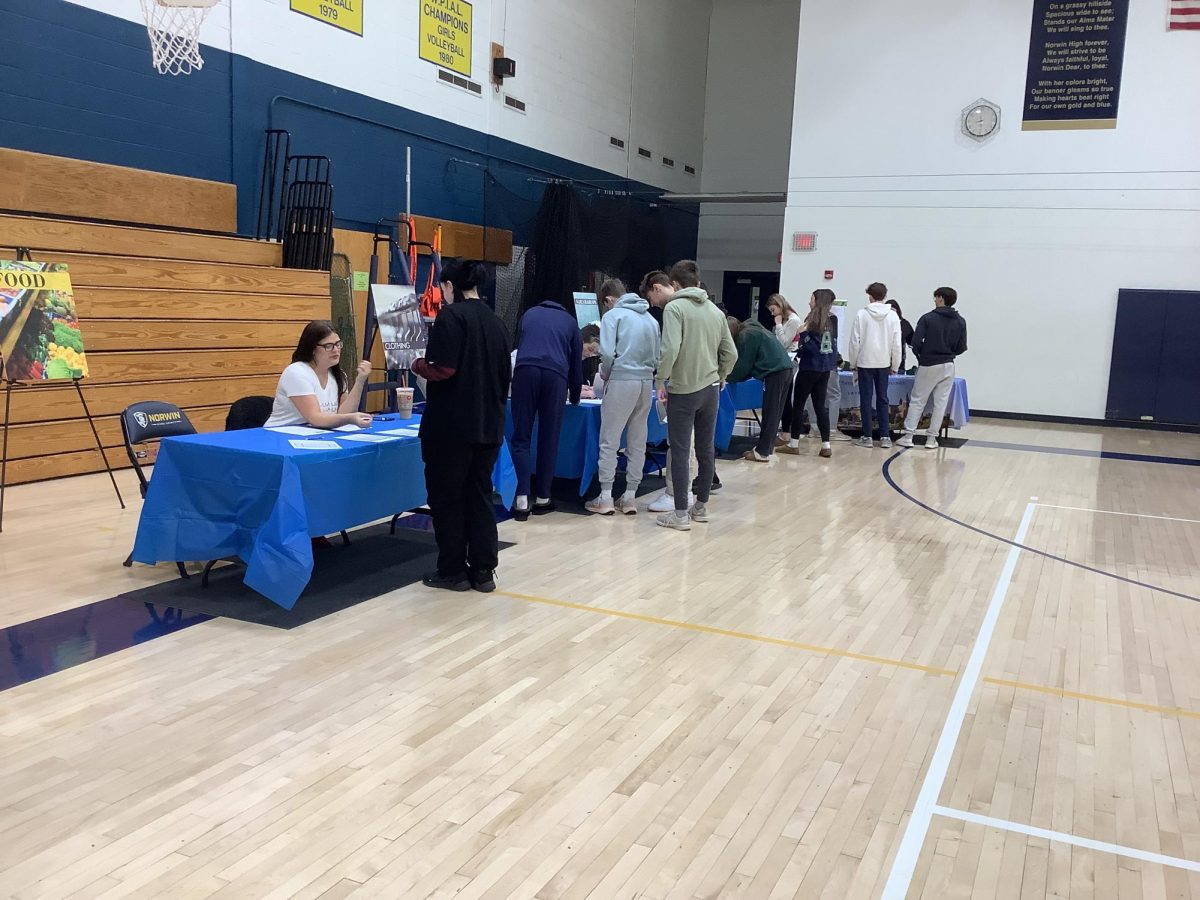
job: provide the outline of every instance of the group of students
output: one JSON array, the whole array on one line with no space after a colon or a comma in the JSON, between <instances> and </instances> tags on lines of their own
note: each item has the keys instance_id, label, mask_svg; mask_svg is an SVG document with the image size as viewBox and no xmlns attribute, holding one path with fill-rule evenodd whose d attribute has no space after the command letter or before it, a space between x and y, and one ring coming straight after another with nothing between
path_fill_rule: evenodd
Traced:
<instances>
[{"instance_id":1,"label":"group of students","mask_svg":"<svg viewBox=\"0 0 1200 900\"><path fill-rule=\"evenodd\" d=\"M439 552L437 568L422 579L428 587L492 592L499 543L492 503L492 473L505 437L506 405L511 397L513 427L510 444L518 484L513 513L517 520L554 511L550 495L565 404L602 393L598 467L601 492L586 508L597 515L636 514L636 494L644 470L649 412L656 399L665 411L668 431L667 491L651 508L659 526L687 532L693 522L709 522L708 499L715 484L715 434L720 392L725 383L759 378L764 386L761 434L744 459L766 463L776 450L797 454L806 406L820 434L822 458L831 457L831 423L837 416L838 323L832 290L814 291L802 319L780 294L770 296L767 306L775 322L772 333L757 322L728 318L703 288L697 264L689 259L645 276L636 294L614 279L601 286L602 319L594 333L582 333L570 311L552 300L538 304L521 317L514 356L505 326L479 294L488 272L479 262L449 260L442 268L443 307L431 327L424 357L415 361L411 371L425 382L426 404L419 430L430 510ZM349 388L338 366L342 344L330 322L312 322L306 329L279 383L270 425L305 423L326 427L370 424L370 415L356 411L371 367L364 360ZM888 447L887 376L903 366L903 330L899 316L886 302L887 287L876 282L867 288L871 303L856 316L851 329L848 361L858 380L863 417L863 446L872 446L872 424L880 426L881 446ZM901 446L910 446L922 412L932 396L933 417L925 447L936 447L936 430L942 419L954 377L954 358L966 350L966 324L954 309L957 292L945 286L934 291L935 310L920 318L909 343L920 363ZM624 434L628 461L625 492L614 497L618 454ZM699 475L689 484L693 441ZM535 426L538 430L536 467L531 449ZM871 420L872 404L878 403L878 420Z\"/></svg>"}]
</instances>

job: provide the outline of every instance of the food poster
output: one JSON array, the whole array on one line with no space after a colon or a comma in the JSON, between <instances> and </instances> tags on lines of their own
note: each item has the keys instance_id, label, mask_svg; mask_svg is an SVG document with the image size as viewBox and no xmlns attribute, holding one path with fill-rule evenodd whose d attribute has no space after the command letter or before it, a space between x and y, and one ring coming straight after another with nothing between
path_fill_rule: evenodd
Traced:
<instances>
[{"instance_id":1,"label":"food poster","mask_svg":"<svg viewBox=\"0 0 1200 900\"><path fill-rule=\"evenodd\" d=\"M84 344L76 311L67 264L58 263L0 260L0 354L3 358L4 376L13 381L39 381L85 377L88 373Z\"/></svg>"}]
</instances>

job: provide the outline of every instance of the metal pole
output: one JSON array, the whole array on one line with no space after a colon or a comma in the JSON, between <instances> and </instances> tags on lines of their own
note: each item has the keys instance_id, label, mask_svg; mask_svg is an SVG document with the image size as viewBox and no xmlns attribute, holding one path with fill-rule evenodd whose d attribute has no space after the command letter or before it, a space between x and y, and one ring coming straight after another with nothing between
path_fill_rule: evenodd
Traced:
<instances>
[{"instance_id":1,"label":"metal pole","mask_svg":"<svg viewBox=\"0 0 1200 900\"><path fill-rule=\"evenodd\" d=\"M410 223L412 220L412 213L411 190L412 173L411 158L412 160L411 146L406 146L406 169L405 174L406 196L406 217Z\"/></svg>"},{"instance_id":2,"label":"metal pole","mask_svg":"<svg viewBox=\"0 0 1200 900\"><path fill-rule=\"evenodd\" d=\"M122 509L126 508L113 471L105 453L104 448L86 402L82 389L80 379L76 378L73 381L78 393L82 406L96 442L96 445Z\"/></svg>"},{"instance_id":3,"label":"metal pole","mask_svg":"<svg viewBox=\"0 0 1200 900\"><path fill-rule=\"evenodd\" d=\"M4 425L3 448L0 452L0 533L2 533L5 490L6 482L6 474L8 455L8 445L9 425L11 402L12 382L6 380ZM0 356L0 373L3 369L3 360Z\"/></svg>"}]
</instances>

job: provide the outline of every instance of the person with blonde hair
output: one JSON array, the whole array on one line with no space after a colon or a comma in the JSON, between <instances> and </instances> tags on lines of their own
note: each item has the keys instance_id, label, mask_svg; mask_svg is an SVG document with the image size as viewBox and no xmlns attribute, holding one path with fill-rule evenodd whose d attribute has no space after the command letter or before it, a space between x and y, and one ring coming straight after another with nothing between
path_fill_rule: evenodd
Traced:
<instances>
[{"instance_id":1,"label":"person with blonde hair","mask_svg":"<svg viewBox=\"0 0 1200 900\"><path fill-rule=\"evenodd\" d=\"M803 326L803 321L782 294L776 293L769 296L766 303L767 312L774 318L774 334L786 351L795 354L797 337Z\"/></svg>"},{"instance_id":2,"label":"person with blonde hair","mask_svg":"<svg viewBox=\"0 0 1200 900\"><path fill-rule=\"evenodd\" d=\"M837 320L832 311L835 294L829 289L817 289L810 298L810 311L799 337L798 370L796 375L793 408L797 413L793 416L791 438L781 452L798 454L800 422L798 413L811 395L816 420L822 443L820 457L827 458L831 457L830 421L827 399L828 383L836 367L837 351Z\"/></svg>"}]
</instances>

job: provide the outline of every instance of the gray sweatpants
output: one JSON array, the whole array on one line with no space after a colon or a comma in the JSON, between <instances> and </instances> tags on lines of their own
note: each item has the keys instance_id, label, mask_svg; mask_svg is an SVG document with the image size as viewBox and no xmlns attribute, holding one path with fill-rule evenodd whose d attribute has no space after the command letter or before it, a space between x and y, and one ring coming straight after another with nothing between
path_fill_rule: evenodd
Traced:
<instances>
[{"instance_id":1,"label":"gray sweatpants","mask_svg":"<svg viewBox=\"0 0 1200 900\"><path fill-rule=\"evenodd\" d=\"M645 463L649 414L652 397L652 380L620 380L606 383L601 408L601 418L598 469L602 495L611 495L617 467L617 454L620 447L622 434L627 431L626 445L627 455L626 492L634 495L642 477Z\"/></svg>"},{"instance_id":2,"label":"gray sweatpants","mask_svg":"<svg viewBox=\"0 0 1200 900\"><path fill-rule=\"evenodd\" d=\"M707 503L715 469L715 431L719 400L719 385L712 385L697 392L688 394L670 394L667 405L668 431L671 459L671 475L676 513L687 513L690 493L689 462L694 431L698 467L696 499L698 503Z\"/></svg>"},{"instance_id":3,"label":"gray sweatpants","mask_svg":"<svg viewBox=\"0 0 1200 900\"><path fill-rule=\"evenodd\" d=\"M910 395L908 412L904 424L904 432L910 435L914 433L927 406L932 402L931 419L927 434L936 437L941 428L955 376L955 364L948 363L918 367L913 389Z\"/></svg>"}]
</instances>

